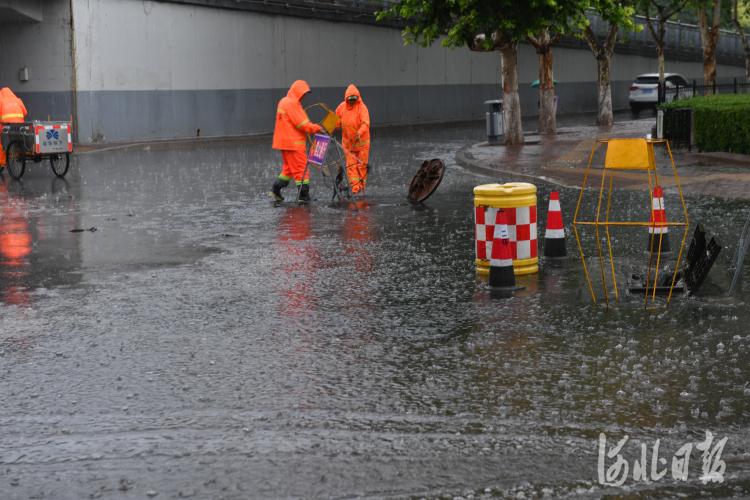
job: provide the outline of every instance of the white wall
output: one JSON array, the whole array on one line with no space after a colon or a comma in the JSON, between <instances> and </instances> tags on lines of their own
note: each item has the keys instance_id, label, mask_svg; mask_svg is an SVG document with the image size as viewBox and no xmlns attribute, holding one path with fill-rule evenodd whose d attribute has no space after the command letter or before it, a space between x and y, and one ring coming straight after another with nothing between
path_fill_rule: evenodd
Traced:
<instances>
[{"instance_id":1,"label":"white wall","mask_svg":"<svg viewBox=\"0 0 750 500\"><path fill-rule=\"evenodd\" d=\"M366 86L497 83L500 76L500 59L496 57L471 52L467 49L447 50L436 44L432 47L405 46L397 30L357 24L332 23L325 21L138 0L73 0L78 60L78 89L83 91L112 90L201 90L287 88L296 79L306 79L311 86L325 87L338 86L344 81Z\"/></svg>"},{"instance_id":2,"label":"white wall","mask_svg":"<svg viewBox=\"0 0 750 500\"><path fill-rule=\"evenodd\" d=\"M485 100L500 98L502 74L500 53L474 53L463 47L452 51L435 43L432 47L405 46L399 29L145 0L71 0L75 30L78 131L82 142L194 136L199 128L202 136L272 131L276 103L295 79L305 79L313 89L315 101L337 106L347 85L355 83L370 107L374 124L483 118ZM589 50L554 48L554 68L561 113L596 110L596 62ZM656 58L615 54L611 71L614 108L627 107L628 88L637 75L657 70ZM528 85L538 78L538 56L529 44L519 45L519 79L523 114L536 114L538 91ZM690 78L701 78L702 64L667 62L667 69ZM719 76L742 76L744 68L719 66Z\"/></svg>"}]
</instances>

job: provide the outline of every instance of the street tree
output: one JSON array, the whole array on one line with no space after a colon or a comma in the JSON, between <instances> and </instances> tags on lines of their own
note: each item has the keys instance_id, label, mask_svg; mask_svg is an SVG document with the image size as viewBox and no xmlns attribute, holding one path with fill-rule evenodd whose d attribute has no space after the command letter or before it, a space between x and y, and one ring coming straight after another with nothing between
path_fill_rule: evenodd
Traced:
<instances>
[{"instance_id":1,"label":"street tree","mask_svg":"<svg viewBox=\"0 0 750 500\"><path fill-rule=\"evenodd\" d=\"M407 43L415 43L427 47L440 38L442 47L452 48L467 46L470 50L484 52L499 51L502 59L502 90L506 131L505 144L524 144L517 70L517 52L518 42L541 32L545 29L554 29L580 18L579 11L588 7L592 0L457 0L399 0L386 12L380 14L379 19L398 15L410 23L403 33Z\"/></svg>"},{"instance_id":2,"label":"street tree","mask_svg":"<svg viewBox=\"0 0 750 500\"><path fill-rule=\"evenodd\" d=\"M744 28L739 19L738 8L739 0L734 0L734 8L732 17L732 21L741 38L744 49L746 70L746 81L750 84L750 45L744 31ZM742 2L747 6L747 1Z\"/></svg>"},{"instance_id":3,"label":"street tree","mask_svg":"<svg viewBox=\"0 0 750 500\"><path fill-rule=\"evenodd\" d=\"M633 19L634 9L627 0L594 0L592 4L597 13L606 24L607 28L605 37L600 41L588 21L582 29L582 35L588 44L597 62L598 109L597 116L597 126L610 126L614 124L610 78L610 62L615 46L619 29L630 31L635 31L636 27ZM585 13L582 9L581 14Z\"/></svg>"},{"instance_id":4,"label":"street tree","mask_svg":"<svg viewBox=\"0 0 750 500\"><path fill-rule=\"evenodd\" d=\"M693 6L693 0L638 0L636 7L646 18L646 22L649 31L656 43L656 50L658 59L659 71L659 81L664 83L665 79L665 56L666 34L666 24L669 19L685 9ZM652 19L652 15L656 15L656 22Z\"/></svg>"},{"instance_id":5,"label":"street tree","mask_svg":"<svg viewBox=\"0 0 750 500\"><path fill-rule=\"evenodd\" d=\"M536 50L539 57L539 99L540 105L539 128L539 133L544 135L549 134L556 134L556 115L554 107L554 92L553 63L552 46L561 39L563 32L558 32L551 36L549 28L544 28L535 36L527 36L527 40L533 45Z\"/></svg>"},{"instance_id":6,"label":"street tree","mask_svg":"<svg viewBox=\"0 0 750 500\"><path fill-rule=\"evenodd\" d=\"M716 49L718 45L722 15L721 0L707 1L709 0L703 0L698 2L697 11L702 44L703 58L703 62L704 84L711 85L715 82L717 76L716 65ZM708 11L712 14L709 20ZM713 93L710 90L706 93Z\"/></svg>"}]
</instances>

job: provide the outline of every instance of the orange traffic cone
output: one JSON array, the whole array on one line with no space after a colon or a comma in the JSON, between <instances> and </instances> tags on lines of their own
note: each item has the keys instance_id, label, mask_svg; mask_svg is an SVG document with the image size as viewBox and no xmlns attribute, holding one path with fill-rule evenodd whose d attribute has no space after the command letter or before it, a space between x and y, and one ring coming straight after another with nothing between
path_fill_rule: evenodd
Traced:
<instances>
[{"instance_id":1,"label":"orange traffic cone","mask_svg":"<svg viewBox=\"0 0 750 500\"><path fill-rule=\"evenodd\" d=\"M646 251L649 252L662 253L670 251L669 235L667 226L660 226L656 224L666 222L666 215L664 205L663 191L661 187L657 185L654 189L652 201L652 208L650 221L652 225L649 226L649 236Z\"/></svg>"},{"instance_id":2,"label":"orange traffic cone","mask_svg":"<svg viewBox=\"0 0 750 500\"><path fill-rule=\"evenodd\" d=\"M511 249L505 210L499 210L496 217L492 249L489 272L489 288L492 290L515 290L516 288Z\"/></svg>"},{"instance_id":3,"label":"orange traffic cone","mask_svg":"<svg viewBox=\"0 0 750 500\"><path fill-rule=\"evenodd\" d=\"M553 258L566 257L567 255L564 230L558 191L552 191L550 197L545 237L544 256Z\"/></svg>"}]
</instances>

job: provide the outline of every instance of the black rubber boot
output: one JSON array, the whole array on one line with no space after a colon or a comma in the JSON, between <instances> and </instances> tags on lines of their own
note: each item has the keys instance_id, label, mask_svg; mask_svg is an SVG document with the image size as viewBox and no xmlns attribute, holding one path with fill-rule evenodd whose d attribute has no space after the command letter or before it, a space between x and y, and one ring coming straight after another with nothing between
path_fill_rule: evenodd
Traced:
<instances>
[{"instance_id":1,"label":"black rubber boot","mask_svg":"<svg viewBox=\"0 0 750 500\"><path fill-rule=\"evenodd\" d=\"M299 200L297 200L301 203L307 203L311 201L311 198L309 194L309 184L302 184L301 191L300 189Z\"/></svg>"},{"instance_id":2,"label":"black rubber boot","mask_svg":"<svg viewBox=\"0 0 750 500\"><path fill-rule=\"evenodd\" d=\"M281 189L287 187L290 181L285 181L281 179L277 178L272 185L272 189L268 194L273 197L278 201L283 201L284 199L281 193Z\"/></svg>"}]
</instances>

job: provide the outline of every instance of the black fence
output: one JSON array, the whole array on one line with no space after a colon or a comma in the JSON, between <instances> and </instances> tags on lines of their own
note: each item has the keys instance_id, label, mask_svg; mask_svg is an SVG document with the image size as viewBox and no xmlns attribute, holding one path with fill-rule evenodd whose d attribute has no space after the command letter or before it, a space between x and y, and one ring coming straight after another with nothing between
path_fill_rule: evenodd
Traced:
<instances>
[{"instance_id":1,"label":"black fence","mask_svg":"<svg viewBox=\"0 0 750 500\"><path fill-rule=\"evenodd\" d=\"M667 108L663 110L659 110L659 113L663 113L662 122L662 137L670 141L671 145L677 147L684 144L690 151L692 143L692 108Z\"/></svg>"},{"instance_id":2,"label":"black fence","mask_svg":"<svg viewBox=\"0 0 750 500\"><path fill-rule=\"evenodd\" d=\"M659 104L667 102L671 102L697 96L721 94L741 94L750 93L750 82L743 78L741 79L736 78L722 80L716 79L712 84L698 83L694 79L692 84L684 85L677 85L673 87L666 87L664 83L659 83L657 91Z\"/></svg>"}]
</instances>

